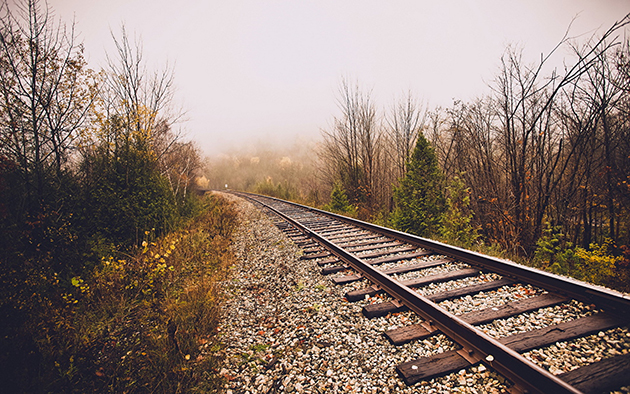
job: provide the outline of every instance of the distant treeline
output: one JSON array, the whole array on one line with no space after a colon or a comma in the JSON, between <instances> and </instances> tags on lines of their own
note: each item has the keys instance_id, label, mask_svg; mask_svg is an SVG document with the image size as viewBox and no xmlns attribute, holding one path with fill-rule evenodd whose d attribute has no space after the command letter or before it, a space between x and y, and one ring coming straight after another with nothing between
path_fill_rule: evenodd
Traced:
<instances>
[{"instance_id":1,"label":"distant treeline","mask_svg":"<svg viewBox=\"0 0 630 394\"><path fill-rule=\"evenodd\" d=\"M308 202L314 205L321 205L328 197L330 192L320 180L318 170L319 161L315 152L317 147L313 141L299 141L290 146L280 147L268 147L263 144L205 160L204 176L201 180L205 187L216 190L232 189L253 191L286 199Z\"/></svg>"}]
</instances>

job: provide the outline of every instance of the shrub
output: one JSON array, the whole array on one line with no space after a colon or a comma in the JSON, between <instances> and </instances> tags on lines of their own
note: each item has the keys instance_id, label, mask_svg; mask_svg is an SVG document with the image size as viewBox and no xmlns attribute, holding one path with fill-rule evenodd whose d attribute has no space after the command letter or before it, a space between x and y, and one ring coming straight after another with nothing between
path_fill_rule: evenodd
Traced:
<instances>
[{"instance_id":1,"label":"shrub","mask_svg":"<svg viewBox=\"0 0 630 394\"><path fill-rule=\"evenodd\" d=\"M565 236L560 226L553 226L549 222L543 231L543 235L536 243L537 247L534 253L534 258L535 264L539 267L560 275L573 276L580 275L576 273L576 268L579 259L576 255L574 246L571 242L567 241Z\"/></svg>"},{"instance_id":2,"label":"shrub","mask_svg":"<svg viewBox=\"0 0 630 394\"><path fill-rule=\"evenodd\" d=\"M577 278L583 280L596 284L603 285L609 285L613 283L617 275L616 270L617 263L623 261L623 256L616 256L612 255L612 240L607 238L602 245L595 244L591 244L589 250L584 249L579 247L575 249L575 254L578 259L577 268Z\"/></svg>"},{"instance_id":3,"label":"shrub","mask_svg":"<svg viewBox=\"0 0 630 394\"><path fill-rule=\"evenodd\" d=\"M558 226L552 226L548 224L541 237L537 242L537 248L534 255L534 261L537 266L557 274L569 276L595 284L610 286L617 284L620 273L620 268L623 264L624 256L614 256L612 239L606 239L602 245L591 243L589 250L579 247L575 247L571 242L567 241L562 229Z\"/></svg>"},{"instance_id":4,"label":"shrub","mask_svg":"<svg viewBox=\"0 0 630 394\"><path fill-rule=\"evenodd\" d=\"M287 200L294 200L297 194L294 188L287 183L284 184L280 182L276 184L269 178L266 180L258 183L254 188L254 192L256 193Z\"/></svg>"},{"instance_id":5,"label":"shrub","mask_svg":"<svg viewBox=\"0 0 630 394\"><path fill-rule=\"evenodd\" d=\"M138 150L128 147L112 155L100 150L86 160L83 167L90 167L86 171L89 177L84 188L83 220L87 233L92 235L95 243L101 242L116 245L137 245L145 231L155 231L160 235L172 229L177 220L178 214L173 194L165 178L159 173L156 161L149 152Z\"/></svg>"},{"instance_id":6,"label":"shrub","mask_svg":"<svg viewBox=\"0 0 630 394\"><path fill-rule=\"evenodd\" d=\"M30 277L47 290L32 295L19 314L13 313L15 330L9 330L3 325L3 339L10 335L10 347L4 340L2 348L3 366L15 366L0 370L4 389L16 392L153 392L160 393L200 391L217 392L222 378L214 373L220 361L210 350L219 348L220 344L215 337L221 297L217 282L224 279L233 258L229 246L231 232L236 223L236 213L227 201L214 197L206 198L204 213L178 231L159 237L152 231L144 232L140 247L103 258L97 266L65 281L47 273Z\"/></svg>"},{"instance_id":7,"label":"shrub","mask_svg":"<svg viewBox=\"0 0 630 394\"><path fill-rule=\"evenodd\" d=\"M464 183L460 177L455 176L450 182L446 189L446 208L443 221L442 236L449 242L456 243L462 246L469 246L476 242L480 236L477 229L472 223L474 214L470 207L470 189L465 187Z\"/></svg>"}]
</instances>

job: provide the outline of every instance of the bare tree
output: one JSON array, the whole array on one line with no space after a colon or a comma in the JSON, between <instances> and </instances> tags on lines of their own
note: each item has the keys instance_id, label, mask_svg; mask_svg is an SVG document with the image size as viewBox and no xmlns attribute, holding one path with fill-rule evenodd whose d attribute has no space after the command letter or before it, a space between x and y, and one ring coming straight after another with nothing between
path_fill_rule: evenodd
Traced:
<instances>
[{"instance_id":1,"label":"bare tree","mask_svg":"<svg viewBox=\"0 0 630 394\"><path fill-rule=\"evenodd\" d=\"M386 119L387 126L386 131L390 141L389 144L388 155L395 168L395 179L399 179L405 175L407 168L407 163L415 146L418 135L424 127L427 115L427 112L424 106L416 101L409 91L406 96L400 99L395 103Z\"/></svg>"},{"instance_id":2,"label":"bare tree","mask_svg":"<svg viewBox=\"0 0 630 394\"><path fill-rule=\"evenodd\" d=\"M381 155L381 130L377 121L376 110L371 100L370 93L363 94L357 85L351 86L344 78L340 89L339 106L342 111L342 117L334 119L334 124L332 130L324 132L324 140L319 153L325 167L324 171L328 182L332 185L336 181L340 181L344 187L352 203L359 205L367 210L367 216L372 214L377 203L375 192L378 188L378 178Z\"/></svg>"},{"instance_id":3,"label":"bare tree","mask_svg":"<svg viewBox=\"0 0 630 394\"><path fill-rule=\"evenodd\" d=\"M167 65L159 71L149 72L146 67L141 42L132 43L123 25L120 37L112 35L116 48L116 56L107 57L107 68L102 72L104 81L100 92L97 110L99 121L93 133L87 136L82 145L83 154L86 158L97 153L94 149L98 145L99 152L114 156L120 154L121 148L128 147L144 152L157 162L161 174L166 177L173 193L180 198L185 198L193 181L194 175L201 165L198 151L192 142L181 142L181 131L175 128L176 123L182 119L183 115L181 111L173 107L174 87L174 70Z\"/></svg>"},{"instance_id":4,"label":"bare tree","mask_svg":"<svg viewBox=\"0 0 630 394\"><path fill-rule=\"evenodd\" d=\"M611 42L598 40L594 42L588 42L583 47L571 46L580 60L588 53L593 53L593 45L597 45L596 60L588 70L567 89L565 107L562 113L562 118L567 124L567 129L570 134L569 145L573 154L569 161L572 176L567 176L567 194L575 198L568 205L575 213L570 219L564 218L565 223L581 223L581 228L576 228L573 239L577 242L579 237L583 246L588 247L594 237L603 231L601 218L605 215L607 222L606 234L614 241L618 239L620 223L618 217L626 192L622 185L627 175L623 169L626 158L623 148L627 133L620 107L624 101L623 74L617 64L620 52L615 53L611 51ZM565 210L565 215L572 215Z\"/></svg>"},{"instance_id":5,"label":"bare tree","mask_svg":"<svg viewBox=\"0 0 630 394\"><path fill-rule=\"evenodd\" d=\"M80 130L84 126L97 89L97 78L86 68L82 46L75 42L74 25L68 31L61 22L55 25L47 5L37 0L25 0L14 5L14 12L6 1L0 5L0 82L0 153L18 163L25 185L36 195L40 202L44 199L46 179L53 176L60 177Z\"/></svg>"},{"instance_id":6,"label":"bare tree","mask_svg":"<svg viewBox=\"0 0 630 394\"><path fill-rule=\"evenodd\" d=\"M616 34L630 22L627 15L598 38L593 37L584 47L571 46L576 54L576 61L559 72L555 70L549 75L543 74L551 56L570 41L566 36L552 52L533 65L524 64L520 51L508 48L501 60L501 69L492 86L493 95L469 103L455 102L452 108L431 112L426 134L433 143L441 166L447 177L460 176L472 192L471 204L486 236L520 253L530 254L548 219L577 229L580 220L587 227L583 229L584 243L590 238L591 228L605 217L612 236L620 233L618 216L622 207L620 202L628 191L621 186L627 177L621 169L625 167L618 147L624 146L625 119L617 109L625 103L623 94L615 86L623 87L623 55L612 61L613 50L620 44ZM581 217L576 217L575 210L580 212Z\"/></svg>"},{"instance_id":7,"label":"bare tree","mask_svg":"<svg viewBox=\"0 0 630 394\"><path fill-rule=\"evenodd\" d=\"M101 109L104 122L114 119L118 119L122 122L124 131L128 137L140 142L148 144L147 148L156 149L155 153L159 157L167 151L180 137L179 133L172 133L172 126L184 116L181 112L172 108L174 91L174 71L168 64L161 70L150 73L147 69L144 62L142 44L138 41L132 44L124 26L122 26L120 39L111 34L117 49L116 57L107 57L108 61L107 68L104 73L105 77L104 87L101 96Z\"/></svg>"},{"instance_id":8,"label":"bare tree","mask_svg":"<svg viewBox=\"0 0 630 394\"><path fill-rule=\"evenodd\" d=\"M562 92L568 87L593 70L602 56L616 45L614 36L618 30L628 24L629 20L627 16L603 34L601 38L592 40L592 44L586 49L572 66L566 67L562 75L553 72L550 78L543 78L542 71L550 56L567 40L563 39L554 50L534 67L527 67L523 65L519 54L509 48L502 60L502 70L496 81L495 90L499 114L501 141L505 153L506 163L505 172L509 189L510 202L508 219L511 221L516 232L513 242L528 253L541 234L545 215L548 211L552 197L568 167L567 159L575 152L571 147L567 147L565 135L558 129L555 114Z\"/></svg>"},{"instance_id":9,"label":"bare tree","mask_svg":"<svg viewBox=\"0 0 630 394\"><path fill-rule=\"evenodd\" d=\"M173 192L178 199L185 199L190 189L193 185L196 176L201 167L201 160L198 148L192 141L187 142L175 142L168 151L165 152L160 161L162 175L166 177Z\"/></svg>"}]
</instances>

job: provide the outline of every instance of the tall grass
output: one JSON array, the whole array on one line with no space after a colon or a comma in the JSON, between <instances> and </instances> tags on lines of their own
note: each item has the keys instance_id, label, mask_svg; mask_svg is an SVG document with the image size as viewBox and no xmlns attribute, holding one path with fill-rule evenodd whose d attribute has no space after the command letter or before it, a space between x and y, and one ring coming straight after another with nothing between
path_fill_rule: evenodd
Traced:
<instances>
[{"instance_id":1,"label":"tall grass","mask_svg":"<svg viewBox=\"0 0 630 394\"><path fill-rule=\"evenodd\" d=\"M156 239L147 231L141 247L131 253L108 256L85 278L77 277L71 279L71 288L59 288L59 302L52 301L32 312L23 325L23 344L14 344L6 349L22 349L31 355L15 354L27 366L19 376L2 376L10 382L9 387L20 392L92 392L141 393L214 392L219 390L222 380L216 372L219 361L207 348L219 347L216 336L220 315L221 295L217 283L225 278L234 258L229 248L230 236L236 224L236 214L231 204L222 198L210 196L205 199L204 211L182 229Z\"/></svg>"}]
</instances>

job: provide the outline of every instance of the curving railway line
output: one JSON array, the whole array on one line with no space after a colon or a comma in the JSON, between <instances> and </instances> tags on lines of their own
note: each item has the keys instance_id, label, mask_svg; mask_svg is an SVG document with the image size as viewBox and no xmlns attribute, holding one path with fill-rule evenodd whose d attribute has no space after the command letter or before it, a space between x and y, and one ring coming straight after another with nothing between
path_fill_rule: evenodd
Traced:
<instances>
[{"instance_id":1,"label":"curving railway line","mask_svg":"<svg viewBox=\"0 0 630 394\"><path fill-rule=\"evenodd\" d=\"M569 371L554 374L523 356L552 345L576 346L571 341L618 327L626 327L630 321L630 298L620 293L419 237L281 200L251 194L232 192L252 201L274 216L276 225L303 249L302 259L316 259L324 275L331 275L334 283L341 284L369 282L368 286L358 285L345 295L348 302L369 299L378 300L363 307L363 315L370 318L411 310L421 318L421 322L388 330L384 334L394 346L424 339L442 332L456 344L455 349L399 364L396 369L406 384L411 385L476 365L495 370L511 382L510 391L517 393L597 393L616 389L630 383L630 352L619 352L586 365L576 366ZM527 330L518 318L555 306L570 308L580 304L579 311L570 319ZM512 335L497 336L491 328L504 323L513 325ZM501 301L484 301L484 294L502 294ZM446 282L456 286L439 287Z\"/></svg>"}]
</instances>

